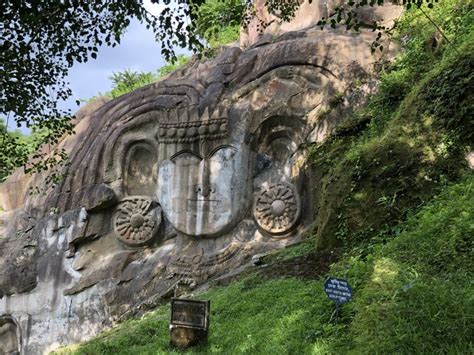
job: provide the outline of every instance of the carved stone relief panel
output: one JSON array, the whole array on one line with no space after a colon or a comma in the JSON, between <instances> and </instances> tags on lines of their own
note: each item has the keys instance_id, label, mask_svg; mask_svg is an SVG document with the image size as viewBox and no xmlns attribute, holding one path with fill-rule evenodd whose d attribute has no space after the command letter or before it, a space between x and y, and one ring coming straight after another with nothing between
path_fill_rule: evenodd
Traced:
<instances>
[{"instance_id":1,"label":"carved stone relief panel","mask_svg":"<svg viewBox=\"0 0 474 355\"><path fill-rule=\"evenodd\" d=\"M260 228L271 234L279 235L284 234L292 230L296 225L299 220L301 209L300 199L295 187L287 183L280 182L280 183L270 185L262 190L257 196L254 205L254 217Z\"/></svg>"},{"instance_id":2,"label":"carved stone relief panel","mask_svg":"<svg viewBox=\"0 0 474 355\"><path fill-rule=\"evenodd\" d=\"M203 140L225 138L228 136L227 127L227 120L224 118L218 118L202 121L169 123L161 125L159 135L159 139L160 143L191 143Z\"/></svg>"},{"instance_id":3,"label":"carved stone relief panel","mask_svg":"<svg viewBox=\"0 0 474 355\"><path fill-rule=\"evenodd\" d=\"M299 224L302 206L298 189L298 180L301 174L296 161L298 149L303 140L305 125L303 120L297 117L289 117L277 115L262 120L255 128L254 149L257 154L257 167L253 181L254 193L253 215L259 229L265 234L273 236L286 236ZM296 185L288 183L293 181Z\"/></svg>"},{"instance_id":4,"label":"carved stone relief panel","mask_svg":"<svg viewBox=\"0 0 474 355\"><path fill-rule=\"evenodd\" d=\"M125 162L124 173L126 193L130 196L138 195L139 196L153 196L155 192L157 177L156 167L157 161L157 155L152 147L145 143L136 143L128 150Z\"/></svg>"},{"instance_id":5,"label":"carved stone relief panel","mask_svg":"<svg viewBox=\"0 0 474 355\"><path fill-rule=\"evenodd\" d=\"M293 141L287 137L281 136L272 140L271 144L267 148L267 154L272 157L275 162L281 163L285 162L291 154L295 149L295 145Z\"/></svg>"},{"instance_id":6,"label":"carved stone relief panel","mask_svg":"<svg viewBox=\"0 0 474 355\"><path fill-rule=\"evenodd\" d=\"M238 222L241 215L242 204L248 191L247 182L247 174L249 161L248 150L246 146L229 144L232 140L227 131L227 115L216 110L210 118L207 112L203 115L197 115L192 113L180 116L180 121L168 121L160 122L160 142L169 156L163 158L159 166L157 196L167 220L179 231L187 235L203 237L217 237L226 232Z\"/></svg>"},{"instance_id":7,"label":"carved stone relief panel","mask_svg":"<svg viewBox=\"0 0 474 355\"><path fill-rule=\"evenodd\" d=\"M18 333L18 328L14 321L9 317L0 317L0 354L11 355L19 355L20 353Z\"/></svg>"},{"instance_id":8,"label":"carved stone relief panel","mask_svg":"<svg viewBox=\"0 0 474 355\"><path fill-rule=\"evenodd\" d=\"M258 139L257 143L259 152L270 157L274 164L280 165L286 163L287 161L298 148L302 141L303 131L305 125L303 121L295 117L286 117L274 116L261 123L257 130Z\"/></svg>"},{"instance_id":9,"label":"carved stone relief panel","mask_svg":"<svg viewBox=\"0 0 474 355\"><path fill-rule=\"evenodd\" d=\"M118 239L125 244L131 246L141 246L149 242L154 238L158 231L161 223L161 208L158 204L148 197L135 196L124 199L120 202L115 213L114 227L117 234Z\"/></svg>"},{"instance_id":10,"label":"carved stone relief panel","mask_svg":"<svg viewBox=\"0 0 474 355\"><path fill-rule=\"evenodd\" d=\"M205 253L203 249L195 254L186 256L181 256L167 266L168 278L176 278L183 281L188 282L191 286L204 281L216 273L221 272L235 261L242 260L247 256L241 243L234 242L216 251L209 253Z\"/></svg>"}]
</instances>

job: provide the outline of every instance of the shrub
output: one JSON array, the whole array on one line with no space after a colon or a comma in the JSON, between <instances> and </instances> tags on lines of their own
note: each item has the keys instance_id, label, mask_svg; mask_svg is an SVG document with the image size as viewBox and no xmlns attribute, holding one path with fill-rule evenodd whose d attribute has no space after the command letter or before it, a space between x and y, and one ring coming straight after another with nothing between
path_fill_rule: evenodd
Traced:
<instances>
[{"instance_id":1,"label":"shrub","mask_svg":"<svg viewBox=\"0 0 474 355\"><path fill-rule=\"evenodd\" d=\"M196 17L195 24L197 32L203 39L207 41L211 48L238 40L240 32L240 26L242 19L242 15L246 6L245 1L239 0L207 0L195 10Z\"/></svg>"}]
</instances>

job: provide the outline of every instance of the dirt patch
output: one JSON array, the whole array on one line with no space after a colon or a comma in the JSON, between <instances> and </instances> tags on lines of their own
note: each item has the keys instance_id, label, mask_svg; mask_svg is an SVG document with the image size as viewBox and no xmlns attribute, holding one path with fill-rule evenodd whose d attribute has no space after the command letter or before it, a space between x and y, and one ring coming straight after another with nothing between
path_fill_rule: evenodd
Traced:
<instances>
[{"instance_id":1,"label":"dirt patch","mask_svg":"<svg viewBox=\"0 0 474 355\"><path fill-rule=\"evenodd\" d=\"M265 279L284 277L296 277L308 279L317 279L326 274L329 270L330 265L338 260L339 254L337 250L328 250L324 251L315 251L308 254L283 261L279 261L269 265L261 267L258 275Z\"/></svg>"}]
</instances>

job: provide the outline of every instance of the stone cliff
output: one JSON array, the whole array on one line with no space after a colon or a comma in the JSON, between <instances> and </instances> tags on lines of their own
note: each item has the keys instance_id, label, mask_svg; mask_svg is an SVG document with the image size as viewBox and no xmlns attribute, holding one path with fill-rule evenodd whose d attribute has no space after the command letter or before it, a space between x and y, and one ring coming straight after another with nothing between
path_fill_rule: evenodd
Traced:
<instances>
[{"instance_id":1,"label":"stone cliff","mask_svg":"<svg viewBox=\"0 0 474 355\"><path fill-rule=\"evenodd\" d=\"M42 195L28 195L28 188L42 184L45 175L26 176L19 170L0 187L0 204L4 210L0 215L0 342L0 350L42 353L60 345L85 340L120 319L141 312L174 295L183 293L249 263L252 256L297 242L313 220L310 172L305 166L306 147L321 141L375 89L374 64L381 58L370 55L370 45L375 36L372 32L349 33L338 30L322 31L309 20L308 27L288 32L279 28L272 36L247 33L244 40L248 48L226 47L212 60L194 61L160 81L108 102L95 102L77 115L76 133L58 144L69 153L70 164L60 185Z\"/></svg>"}]
</instances>

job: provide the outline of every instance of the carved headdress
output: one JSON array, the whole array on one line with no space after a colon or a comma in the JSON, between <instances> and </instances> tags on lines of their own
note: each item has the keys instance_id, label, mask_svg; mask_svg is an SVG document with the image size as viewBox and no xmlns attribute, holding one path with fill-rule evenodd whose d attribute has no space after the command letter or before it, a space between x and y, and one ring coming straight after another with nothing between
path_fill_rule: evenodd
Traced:
<instances>
[{"instance_id":1,"label":"carved headdress","mask_svg":"<svg viewBox=\"0 0 474 355\"><path fill-rule=\"evenodd\" d=\"M220 109L216 108L211 116L207 107L200 116L197 107L193 108L176 108L165 111L159 122L158 140L160 145L165 143L168 158L181 150L190 150L203 156L207 155L216 147L227 143L229 135L228 130L228 118L226 109Z\"/></svg>"}]
</instances>

